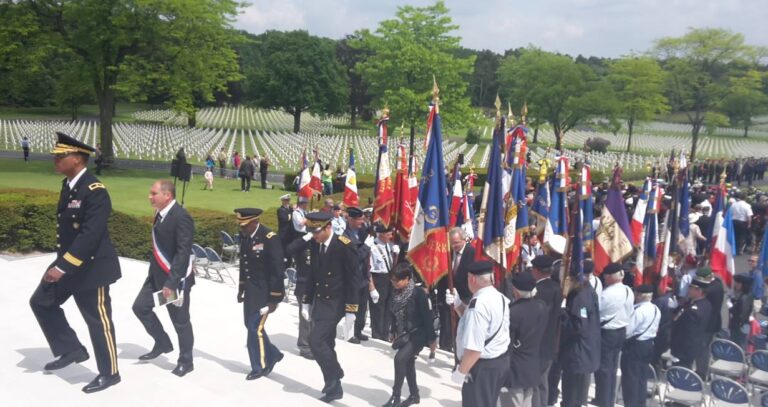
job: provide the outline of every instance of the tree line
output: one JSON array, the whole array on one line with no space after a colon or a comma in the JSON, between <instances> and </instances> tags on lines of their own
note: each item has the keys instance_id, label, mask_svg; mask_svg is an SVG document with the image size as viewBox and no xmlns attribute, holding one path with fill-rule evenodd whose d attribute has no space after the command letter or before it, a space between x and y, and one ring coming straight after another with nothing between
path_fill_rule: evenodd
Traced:
<instances>
[{"instance_id":1,"label":"tree line","mask_svg":"<svg viewBox=\"0 0 768 407\"><path fill-rule=\"evenodd\" d=\"M230 26L243 4L234 0L0 0L0 106L58 106L70 109L75 117L79 106L90 103L98 104L102 147L105 157L112 157L111 125L117 100L162 104L186 115L192 127L197 109L227 103L281 109L294 117L294 131L300 131L302 113L325 115L349 114L353 126L369 121L386 105L392 113L390 125L407 127L412 135L423 123L435 78L446 128L455 131L477 128L494 109L493 104L498 94L518 115L524 103L535 143L540 126L551 126L557 137L557 148L561 148L569 130L581 125L600 126L617 133L624 126L629 133L627 152L631 149L632 136L637 124L665 112L680 112L692 127L691 155L695 158L697 142L704 128L725 125L743 127L745 138L754 117L768 112L767 49L746 44L742 34L720 29L695 28L680 37L660 38L648 52L611 59L557 54L531 46L499 52L462 48L449 12L443 1L424 7L402 6L392 18L381 21L375 30L359 30L338 40L318 37L303 31L270 31L257 35L235 30Z\"/></svg>"}]
</instances>

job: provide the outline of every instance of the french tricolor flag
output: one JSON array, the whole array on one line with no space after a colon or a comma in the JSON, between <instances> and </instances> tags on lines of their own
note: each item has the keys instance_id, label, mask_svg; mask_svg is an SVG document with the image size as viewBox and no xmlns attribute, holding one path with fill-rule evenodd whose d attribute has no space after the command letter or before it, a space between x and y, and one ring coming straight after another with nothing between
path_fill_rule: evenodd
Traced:
<instances>
[{"instance_id":1,"label":"french tricolor flag","mask_svg":"<svg viewBox=\"0 0 768 407\"><path fill-rule=\"evenodd\" d=\"M723 211L722 206L719 211L715 214L713 232L713 243L710 260L710 266L713 272L719 275L724 283L731 286L733 276L735 272L734 255L735 257L735 235L731 207Z\"/></svg>"},{"instance_id":2,"label":"french tricolor flag","mask_svg":"<svg viewBox=\"0 0 768 407\"><path fill-rule=\"evenodd\" d=\"M632 217L631 224L632 236L633 240L636 244L640 244L643 240L642 237L644 226L644 222L647 213L648 203L652 188L652 183L650 178L646 177L639 199L637 203Z\"/></svg>"}]
</instances>

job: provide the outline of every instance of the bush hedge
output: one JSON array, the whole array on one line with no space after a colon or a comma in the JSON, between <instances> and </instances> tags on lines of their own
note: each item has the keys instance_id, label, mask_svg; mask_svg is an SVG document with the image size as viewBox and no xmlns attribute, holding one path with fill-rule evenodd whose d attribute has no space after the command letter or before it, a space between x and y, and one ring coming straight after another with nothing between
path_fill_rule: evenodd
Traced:
<instances>
[{"instance_id":1,"label":"bush hedge","mask_svg":"<svg viewBox=\"0 0 768 407\"><path fill-rule=\"evenodd\" d=\"M2 189L0 193L0 250L23 253L34 251L52 252L56 249L55 217L58 194L46 191L21 189ZM152 217L138 217L114 211L109 220L109 229L111 238L119 255L140 260L147 260L151 253L151 233ZM195 221L196 232L194 242L204 247L209 246L220 252L221 244L220 230L226 231L231 234L237 233L238 229L234 215L215 211L191 208L189 212ZM277 225L276 208L266 209L260 220L266 225L276 231Z\"/></svg>"}]
</instances>

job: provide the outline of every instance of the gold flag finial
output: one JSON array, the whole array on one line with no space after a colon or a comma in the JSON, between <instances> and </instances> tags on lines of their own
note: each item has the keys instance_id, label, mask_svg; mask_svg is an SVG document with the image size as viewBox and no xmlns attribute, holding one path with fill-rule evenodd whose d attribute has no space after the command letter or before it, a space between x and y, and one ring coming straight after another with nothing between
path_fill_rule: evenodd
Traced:
<instances>
[{"instance_id":1,"label":"gold flag finial","mask_svg":"<svg viewBox=\"0 0 768 407\"><path fill-rule=\"evenodd\" d=\"M509 126L512 127L515 125L515 117L512 111L510 102L508 102L508 115L507 117Z\"/></svg>"},{"instance_id":2,"label":"gold flag finial","mask_svg":"<svg viewBox=\"0 0 768 407\"><path fill-rule=\"evenodd\" d=\"M521 122L524 126L526 123L526 118L528 113L527 102L528 101L524 102L523 107L521 111Z\"/></svg>"},{"instance_id":3,"label":"gold flag finial","mask_svg":"<svg viewBox=\"0 0 768 407\"><path fill-rule=\"evenodd\" d=\"M382 112L382 117L388 117L390 113L390 111L389 107L385 104L385 105Z\"/></svg>"},{"instance_id":4,"label":"gold flag finial","mask_svg":"<svg viewBox=\"0 0 768 407\"><path fill-rule=\"evenodd\" d=\"M439 91L440 91L437 83L435 75L433 73L433 87L432 92L433 102L436 114L437 113L439 113Z\"/></svg>"},{"instance_id":5,"label":"gold flag finial","mask_svg":"<svg viewBox=\"0 0 768 407\"><path fill-rule=\"evenodd\" d=\"M496 108L496 127L500 126L501 120L501 114L500 109L502 105L498 92L496 98L496 99L494 104Z\"/></svg>"}]
</instances>

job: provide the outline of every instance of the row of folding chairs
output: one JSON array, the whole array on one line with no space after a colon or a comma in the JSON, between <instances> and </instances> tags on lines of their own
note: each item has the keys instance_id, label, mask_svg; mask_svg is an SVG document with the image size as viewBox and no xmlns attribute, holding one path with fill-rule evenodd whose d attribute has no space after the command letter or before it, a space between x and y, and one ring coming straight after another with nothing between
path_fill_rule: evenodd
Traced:
<instances>
[{"instance_id":1,"label":"row of folding chairs","mask_svg":"<svg viewBox=\"0 0 768 407\"><path fill-rule=\"evenodd\" d=\"M204 248L197 244L192 244L193 252L195 256L195 266L197 274L209 279L217 278L221 282L225 282L225 275L235 285L239 284L232 276L229 269L235 267L234 264L223 261L222 257L213 249L209 247Z\"/></svg>"}]
</instances>

